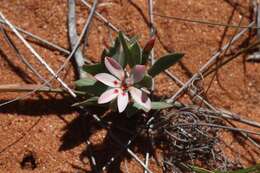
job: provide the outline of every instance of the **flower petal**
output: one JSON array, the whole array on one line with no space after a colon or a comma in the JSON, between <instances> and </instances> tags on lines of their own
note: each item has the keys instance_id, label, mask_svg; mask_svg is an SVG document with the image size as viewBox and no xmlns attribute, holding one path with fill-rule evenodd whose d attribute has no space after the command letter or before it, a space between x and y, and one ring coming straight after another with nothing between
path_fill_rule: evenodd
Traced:
<instances>
[{"instance_id":1,"label":"flower petal","mask_svg":"<svg viewBox=\"0 0 260 173\"><path fill-rule=\"evenodd\" d=\"M122 90L122 94L121 92L118 96L117 102L118 106L118 109L120 113L124 111L126 109L129 99L128 92L123 92Z\"/></svg>"},{"instance_id":2,"label":"flower petal","mask_svg":"<svg viewBox=\"0 0 260 173\"><path fill-rule=\"evenodd\" d=\"M131 74L131 78L133 78L135 84L136 83L140 81L144 78L145 73L145 69L146 70L144 65L136 65L132 70Z\"/></svg>"},{"instance_id":3,"label":"flower petal","mask_svg":"<svg viewBox=\"0 0 260 173\"><path fill-rule=\"evenodd\" d=\"M151 101L149 97L148 97L146 93L141 90L134 87L130 87L129 90L134 101L140 105L145 108L146 111L149 111L151 108Z\"/></svg>"},{"instance_id":4,"label":"flower petal","mask_svg":"<svg viewBox=\"0 0 260 173\"><path fill-rule=\"evenodd\" d=\"M118 79L111 75L107 73L98 73L100 74L96 74L95 77L97 80L103 83L108 86L113 87L119 87L121 83Z\"/></svg>"},{"instance_id":5,"label":"flower petal","mask_svg":"<svg viewBox=\"0 0 260 173\"><path fill-rule=\"evenodd\" d=\"M114 89L110 89L101 94L101 95L98 100L98 103L101 104L107 103L111 101L117 97L122 90L119 88L112 88Z\"/></svg>"},{"instance_id":6,"label":"flower petal","mask_svg":"<svg viewBox=\"0 0 260 173\"><path fill-rule=\"evenodd\" d=\"M125 76L124 71L120 64L117 61L110 57L105 57L105 65L109 72L118 78L118 79L123 80Z\"/></svg>"}]
</instances>

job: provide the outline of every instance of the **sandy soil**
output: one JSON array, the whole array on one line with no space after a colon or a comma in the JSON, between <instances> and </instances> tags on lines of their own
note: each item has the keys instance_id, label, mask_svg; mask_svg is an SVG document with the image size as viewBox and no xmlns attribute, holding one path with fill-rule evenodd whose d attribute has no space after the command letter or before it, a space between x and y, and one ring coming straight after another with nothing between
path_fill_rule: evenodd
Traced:
<instances>
[{"instance_id":1,"label":"sandy soil","mask_svg":"<svg viewBox=\"0 0 260 173\"><path fill-rule=\"evenodd\" d=\"M84 141L85 131L88 127L89 123L86 117L79 118L77 111L69 107L74 100L57 95L41 94L33 94L7 105L0 107L0 172L27 172L33 168L33 172L82 172L90 169L88 160L81 157L86 151L86 145ZM232 37L236 29L230 29L224 34L225 28L206 25L188 23L162 18L155 15L155 23L161 43L157 40L155 48L155 53L157 57L171 51L184 52L185 56L181 62L170 70L184 82L194 73L208 60L210 56ZM260 75L260 65L255 63L244 63L243 57L239 57L223 68L218 73L220 84L215 80L208 91L207 96L211 103L217 107L221 107L241 115L246 118L260 122ZM69 49L67 31L67 0L62 0L0 0L0 11L14 24L22 28L63 47ZM247 25L250 19L249 0L240 0L236 6L232 5L231 0L200 0L196 1L168 0L160 1L156 0L154 6L154 13L185 18L206 20L222 23L238 24L243 14L242 25ZM110 0L102 2L98 9L101 14L105 16L116 26L129 35L139 35L142 45L147 40L149 31L147 24L147 5L145 0L128 1L124 0ZM3 36L0 33L0 84L33 84L41 82L21 61L3 40ZM238 159L245 167L260 161L260 151L248 142L244 140L236 140L236 136L225 132L220 133L227 147L222 147L229 159ZM98 61L103 48L110 42L109 33L114 33L98 20L94 20L89 35L89 45L86 50L87 57L92 60ZM97 153L98 162L102 163L119 148L113 143L101 144L106 134L105 130L94 127L90 129L94 152ZM56 51L50 50L38 44L32 43L33 47L39 52L53 69L57 70L65 60L65 56ZM156 79L156 93L161 96L171 96L179 88L163 74ZM14 35L10 34L20 51L46 79L51 77ZM127 161L130 172L138 173L143 171L136 161L120 157L121 162L116 162L111 169L111 172L125 172L125 165ZM82 28L89 10L77 0L77 15L79 30ZM73 68L70 64L61 75L66 82L72 86L75 79ZM24 93L0 93L0 104L19 96L24 96ZM235 51L240 44L249 37L249 33L237 44L230 48ZM205 89L209 85L210 77L204 79L201 84ZM152 163L150 168L155 172L162 172ZM259 130L245 125L237 124L241 127L253 130ZM58 86L58 82L53 82L54 86ZM82 122L86 129L81 129Z\"/></svg>"}]
</instances>

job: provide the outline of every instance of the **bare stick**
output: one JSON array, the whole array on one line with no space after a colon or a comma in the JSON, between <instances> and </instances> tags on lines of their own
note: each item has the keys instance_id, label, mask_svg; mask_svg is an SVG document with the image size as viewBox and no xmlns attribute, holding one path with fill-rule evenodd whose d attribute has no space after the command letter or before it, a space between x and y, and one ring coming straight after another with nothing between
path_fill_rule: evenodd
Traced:
<instances>
[{"instance_id":1,"label":"bare stick","mask_svg":"<svg viewBox=\"0 0 260 173\"><path fill-rule=\"evenodd\" d=\"M222 47L220 51L216 52L209 60L209 61L200 68L197 73L192 76L175 94L169 99L168 98L168 102L172 103L172 102L176 101L176 100L181 93L188 88L193 81L197 78L200 78L200 75L207 69L209 65L216 61L220 54L224 51L232 44L240 38L248 29L249 28L246 28L244 29L234 36L234 37L229 43ZM251 26L255 23L253 22L252 22L248 25L249 27Z\"/></svg>"},{"instance_id":2,"label":"bare stick","mask_svg":"<svg viewBox=\"0 0 260 173\"><path fill-rule=\"evenodd\" d=\"M78 39L78 37L76 27L76 14L75 10L76 6L75 4L75 0L68 0L68 22L69 36L70 44L72 48L75 46ZM83 72L82 67L84 64L84 58L81 50L79 46L74 55L75 63L77 69L77 73L78 73L80 79L84 77L85 75L84 70Z\"/></svg>"},{"instance_id":3,"label":"bare stick","mask_svg":"<svg viewBox=\"0 0 260 173\"><path fill-rule=\"evenodd\" d=\"M103 16L99 13L95 11L95 15L99 17L101 21L102 21L113 30L117 32L119 32L119 29L118 29L111 23ZM87 0L81 0L81 1L87 8L91 9L92 8L90 4L85 1Z\"/></svg>"},{"instance_id":4,"label":"bare stick","mask_svg":"<svg viewBox=\"0 0 260 173\"><path fill-rule=\"evenodd\" d=\"M66 83L62 81L63 80L59 78L59 77L46 62L34 49L23 37L15 28L5 17L2 13L3 12L0 12L0 16L7 24L10 28L16 35L24 44L36 58L42 65L44 65L47 70L52 74L54 78L58 80L63 87L74 97L76 97L76 94L70 89Z\"/></svg>"},{"instance_id":5,"label":"bare stick","mask_svg":"<svg viewBox=\"0 0 260 173\"><path fill-rule=\"evenodd\" d=\"M59 46L44 39L36 35L31 33L32 32L25 31L25 30L14 25L12 26L18 31L33 38L34 39L41 42L46 45L65 54L69 54L71 53L67 50ZM4 20L0 18L0 23L1 23L5 25L7 25L7 24Z\"/></svg>"},{"instance_id":6,"label":"bare stick","mask_svg":"<svg viewBox=\"0 0 260 173\"><path fill-rule=\"evenodd\" d=\"M126 149L126 151L142 166L148 173L152 173L152 172L140 159L135 153L133 153L131 149L130 150L127 144ZM125 148L125 145L123 144L122 143L112 132L109 132L109 134L113 140L117 143L123 148ZM97 116L99 115L93 114L92 113L93 118L98 122L99 122L100 126L102 126L102 127L107 129L107 128L104 122ZM130 143L132 142L127 142Z\"/></svg>"},{"instance_id":7,"label":"bare stick","mask_svg":"<svg viewBox=\"0 0 260 173\"><path fill-rule=\"evenodd\" d=\"M38 72L27 60L19 51L18 49L13 42L6 32L3 28L0 28L0 32L2 32L4 37L4 38L9 46L10 48L14 49L15 52L17 57L19 57L24 64L35 74L38 78L44 82L47 82L47 80L42 76ZM50 84L48 83L47 84L50 88Z\"/></svg>"},{"instance_id":8,"label":"bare stick","mask_svg":"<svg viewBox=\"0 0 260 173\"><path fill-rule=\"evenodd\" d=\"M233 120L259 128L260 126L260 124L254 121L252 121L245 119L241 118L239 115L231 113L227 113L227 111L221 110L218 109L213 106L209 103L202 97L199 95L194 91L190 88L189 87L188 94L192 97L193 97L197 98L203 102L207 107L214 111L215 114L225 119L229 119ZM180 86L184 86L184 83L181 81L176 77L172 74L167 71L165 71L167 75L171 78ZM243 136L249 140L251 142L258 147L259 147L258 143L255 141L253 139L243 132L241 132L242 136ZM200 107L199 109L201 109Z\"/></svg>"},{"instance_id":9,"label":"bare stick","mask_svg":"<svg viewBox=\"0 0 260 173\"><path fill-rule=\"evenodd\" d=\"M146 155L145 160L145 164L147 168L149 164L149 152L147 152ZM146 169L145 171L144 169L144 173L147 173Z\"/></svg>"},{"instance_id":10,"label":"bare stick","mask_svg":"<svg viewBox=\"0 0 260 173\"><path fill-rule=\"evenodd\" d=\"M118 152L118 153L114 155L114 156L109 159L109 161L107 161L105 165L102 167L102 171L105 171L108 167L109 166L113 163L116 159L117 158L123 153L128 146L132 143L133 139L130 139L126 145L123 147L125 148L123 148L119 151Z\"/></svg>"},{"instance_id":11,"label":"bare stick","mask_svg":"<svg viewBox=\"0 0 260 173\"><path fill-rule=\"evenodd\" d=\"M26 92L31 91L38 87L39 87L39 85L31 84L22 85L18 84L7 84L5 85L0 85L0 92ZM55 89L48 87L43 87L40 89L36 91L41 92L51 92L62 93L66 92L64 90L59 88L60 89Z\"/></svg>"},{"instance_id":12,"label":"bare stick","mask_svg":"<svg viewBox=\"0 0 260 173\"><path fill-rule=\"evenodd\" d=\"M89 32L88 31L90 30L86 30L84 37L85 37L83 41L83 46L82 51L83 49L83 55L84 53L85 47L87 46L88 42L88 36ZM97 6L97 2L95 5L95 1L91 9L95 8L94 9L94 12L93 10L91 11L90 11L89 15L94 16L94 15L96 11L95 10ZM92 20L93 18L94 17L89 18Z\"/></svg>"},{"instance_id":13,"label":"bare stick","mask_svg":"<svg viewBox=\"0 0 260 173\"><path fill-rule=\"evenodd\" d=\"M155 33L154 23L153 14L153 0L148 0L148 13L149 19L150 25L149 23L150 27L150 37L152 37ZM151 51L151 57L150 55L151 61L152 66L154 63L154 47Z\"/></svg>"},{"instance_id":14,"label":"bare stick","mask_svg":"<svg viewBox=\"0 0 260 173\"><path fill-rule=\"evenodd\" d=\"M148 173L152 173L152 171L141 161L137 155L132 152L133 151L128 148L127 149L127 152L138 162L140 163L138 164L142 164L141 165Z\"/></svg>"},{"instance_id":15,"label":"bare stick","mask_svg":"<svg viewBox=\"0 0 260 173\"><path fill-rule=\"evenodd\" d=\"M260 39L260 28L259 30L260 26L260 5L259 3L260 1L255 1L254 7L255 6L254 10L255 14L255 19L257 27L258 27L257 32L257 39ZM258 62L260 61L260 48L258 45L258 50L251 55L247 58L247 61Z\"/></svg>"},{"instance_id":16,"label":"bare stick","mask_svg":"<svg viewBox=\"0 0 260 173\"><path fill-rule=\"evenodd\" d=\"M256 27L252 25L250 26L246 26L234 25L219 23L206 21L200 20L191 19L187 19L179 17L169 16L156 13L153 13L155 17L156 16L161 17L169 19L177 20L185 22L191 22L196 23L209 25L216 26L221 26L225 27L238 28L253 29L260 29L258 26Z\"/></svg>"},{"instance_id":17,"label":"bare stick","mask_svg":"<svg viewBox=\"0 0 260 173\"><path fill-rule=\"evenodd\" d=\"M240 115L238 115L234 113L230 112L226 110L216 109L212 110L214 111L214 115L215 114L218 116L223 117L223 118L232 120L246 124L257 128L260 128L260 123L256 122L257 121L252 121L247 119L241 118ZM205 112L207 112L206 110ZM209 111L208 113L210 113Z\"/></svg>"},{"instance_id":18,"label":"bare stick","mask_svg":"<svg viewBox=\"0 0 260 173\"><path fill-rule=\"evenodd\" d=\"M239 121L252 126L260 128L260 124L256 122L248 120L243 119L238 115L236 115L231 113L227 114L226 112L228 112L223 110L218 110L218 109L214 107L210 104L204 99L194 91L193 90L192 88L189 88L188 93L191 97L193 97L197 98L203 102L204 104L215 112L218 112L218 115L222 117L223 118L225 118ZM176 82L179 86L183 86L185 84L181 81L167 70L166 69L165 73ZM231 44L230 43L226 50L225 48L224 55L228 49L229 48ZM232 38L231 41L232 41L234 37L237 33L237 30L235 34ZM239 27L242 21L242 17L239 24ZM238 31L238 28L237 29Z\"/></svg>"},{"instance_id":19,"label":"bare stick","mask_svg":"<svg viewBox=\"0 0 260 173\"><path fill-rule=\"evenodd\" d=\"M209 68L206 70L205 71L203 74L204 76L208 76L209 75L219 68L225 65L231 61L232 60L236 58L240 55L244 53L246 53L251 50L255 48L260 45L260 40L258 40L256 41L245 48L241 48L241 49L229 58L225 60L219 64L216 65L216 67L209 69Z\"/></svg>"},{"instance_id":20,"label":"bare stick","mask_svg":"<svg viewBox=\"0 0 260 173\"><path fill-rule=\"evenodd\" d=\"M213 106L207 101L202 97L200 95L196 94L196 92L190 88L189 89L188 94L192 97L194 97L200 100L209 108L215 113L219 116L226 119L230 119L233 120L246 124L259 128L260 128L260 124L254 121L252 121L242 118L238 115L227 111L226 110L222 110ZM172 74L167 70L166 69L166 74L178 84L176 85L183 86L184 86L184 83L175 76Z\"/></svg>"},{"instance_id":21,"label":"bare stick","mask_svg":"<svg viewBox=\"0 0 260 173\"><path fill-rule=\"evenodd\" d=\"M89 148L90 159L92 166L93 164L94 170L96 173L98 172L98 171L95 157L93 155L92 146L89 140L87 140L86 143L87 144Z\"/></svg>"},{"instance_id":22,"label":"bare stick","mask_svg":"<svg viewBox=\"0 0 260 173\"><path fill-rule=\"evenodd\" d=\"M76 44L69 55L65 61L57 71L56 73L59 74L67 65L69 63L75 52L79 46L81 42L81 41L84 36L85 31L89 28L90 20L87 20L83 28L83 31L82 31ZM32 94L46 85L48 83L45 83L41 85L37 88L36 88L32 91L31 91L28 93L22 96L19 96L14 99L7 101L3 103L0 103L0 107L4 106L11 103L23 98L25 98ZM50 82L56 78L54 77L47 81ZM99 0L95 0L96 3ZM75 98L76 96L77 95L72 96ZM92 11L95 11L93 8ZM88 17L92 17L91 15Z\"/></svg>"},{"instance_id":23,"label":"bare stick","mask_svg":"<svg viewBox=\"0 0 260 173\"><path fill-rule=\"evenodd\" d=\"M98 3L98 0L95 0L94 2L87 20L83 28L83 30L80 35L77 41L70 54L67 58L63 65L58 69L57 73L61 72L66 66L77 50L80 45L81 42L86 32L88 32L92 19ZM88 60L86 60L86 62L91 64L92 62Z\"/></svg>"},{"instance_id":24,"label":"bare stick","mask_svg":"<svg viewBox=\"0 0 260 173\"><path fill-rule=\"evenodd\" d=\"M149 0L147 1L148 3L148 12L150 29L150 33L149 34L151 38L155 33L154 23L153 12L153 0ZM151 51L150 57L151 61L151 65L153 65L155 61L154 56L154 46ZM146 152L145 163L146 167L148 167L149 161L149 152ZM153 82L152 87L152 92L154 89L154 79L151 81ZM145 171L144 169L144 173L147 173L146 169Z\"/></svg>"},{"instance_id":25,"label":"bare stick","mask_svg":"<svg viewBox=\"0 0 260 173\"><path fill-rule=\"evenodd\" d=\"M260 132L256 132L243 129L239 128L232 127L219 125L215 124L205 123L182 123L184 124L177 123L179 124L174 124L174 127L187 126L206 126L218 128L226 129L228 130L241 132L249 134L258 135L259 137L260 133Z\"/></svg>"}]
</instances>

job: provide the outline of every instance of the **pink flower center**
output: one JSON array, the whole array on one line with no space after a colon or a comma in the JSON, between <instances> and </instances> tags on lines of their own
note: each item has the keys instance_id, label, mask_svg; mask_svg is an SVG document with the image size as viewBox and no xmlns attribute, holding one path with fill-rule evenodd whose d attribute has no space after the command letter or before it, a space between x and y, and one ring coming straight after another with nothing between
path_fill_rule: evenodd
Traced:
<instances>
[{"instance_id":1,"label":"pink flower center","mask_svg":"<svg viewBox=\"0 0 260 173\"><path fill-rule=\"evenodd\" d=\"M118 81L116 81L112 82L116 85L118 85Z\"/></svg>"},{"instance_id":2,"label":"pink flower center","mask_svg":"<svg viewBox=\"0 0 260 173\"><path fill-rule=\"evenodd\" d=\"M115 88L114 93L118 93L119 92L117 88L116 90Z\"/></svg>"},{"instance_id":3,"label":"pink flower center","mask_svg":"<svg viewBox=\"0 0 260 173\"><path fill-rule=\"evenodd\" d=\"M127 84L123 83L121 86L121 89L124 91L126 91L128 88Z\"/></svg>"}]
</instances>

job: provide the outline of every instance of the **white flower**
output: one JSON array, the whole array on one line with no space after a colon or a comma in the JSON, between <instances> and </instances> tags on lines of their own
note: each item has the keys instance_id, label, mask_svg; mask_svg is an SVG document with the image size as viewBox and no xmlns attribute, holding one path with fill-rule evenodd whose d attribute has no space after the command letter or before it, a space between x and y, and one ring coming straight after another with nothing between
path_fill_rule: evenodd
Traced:
<instances>
[{"instance_id":1,"label":"white flower","mask_svg":"<svg viewBox=\"0 0 260 173\"><path fill-rule=\"evenodd\" d=\"M144 78L145 72L145 66L143 65L138 65L134 66L129 76L126 71L124 71L120 64L115 60L114 59L109 57L105 57L105 65L108 70L111 74L105 73L100 73L95 75L95 78L99 81L103 83L111 88L102 93L98 100L98 103L101 104L107 103L117 98L117 102L119 113L123 112L126 108L129 101L129 96L128 92L130 92L132 99L143 107L148 111L151 109L151 101L145 92L135 87L134 88L134 84L140 81Z\"/></svg>"}]
</instances>

